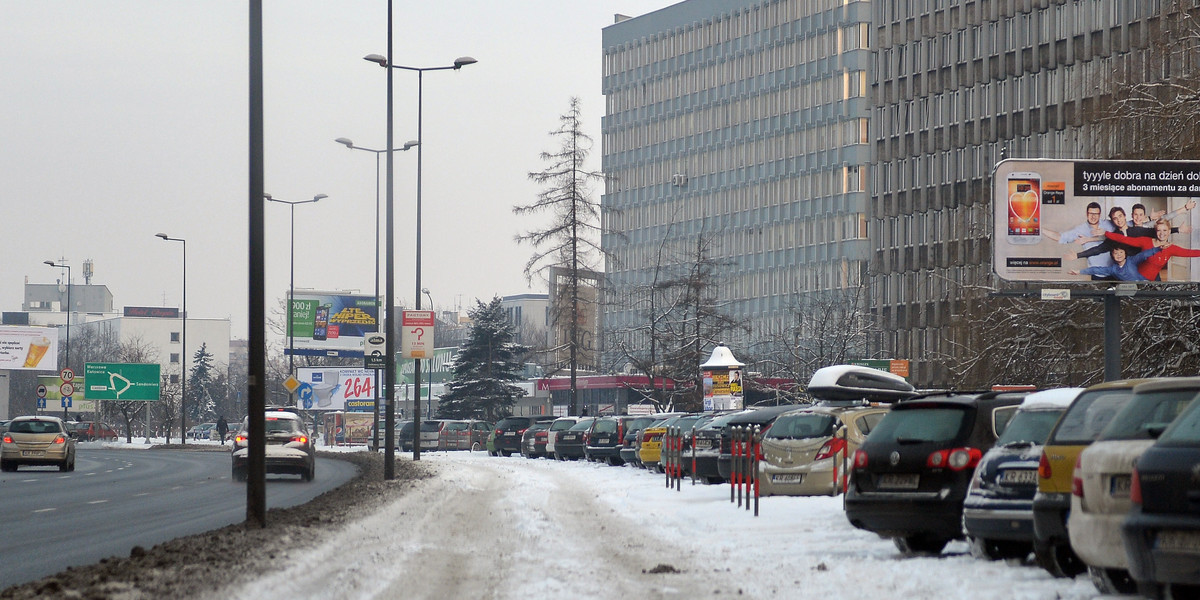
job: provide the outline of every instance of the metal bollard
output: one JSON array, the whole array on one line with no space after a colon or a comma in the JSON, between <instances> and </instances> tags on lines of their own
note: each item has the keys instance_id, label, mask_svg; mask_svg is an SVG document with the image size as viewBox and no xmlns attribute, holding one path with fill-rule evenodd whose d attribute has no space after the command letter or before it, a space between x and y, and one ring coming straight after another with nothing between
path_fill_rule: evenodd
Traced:
<instances>
[{"instance_id":1,"label":"metal bollard","mask_svg":"<svg viewBox=\"0 0 1200 600\"><path fill-rule=\"evenodd\" d=\"M760 486L760 481L761 475L759 466L762 459L761 449L762 433L756 425L754 432L753 439L752 472L753 476L754 508L754 516L759 516Z\"/></svg>"}]
</instances>

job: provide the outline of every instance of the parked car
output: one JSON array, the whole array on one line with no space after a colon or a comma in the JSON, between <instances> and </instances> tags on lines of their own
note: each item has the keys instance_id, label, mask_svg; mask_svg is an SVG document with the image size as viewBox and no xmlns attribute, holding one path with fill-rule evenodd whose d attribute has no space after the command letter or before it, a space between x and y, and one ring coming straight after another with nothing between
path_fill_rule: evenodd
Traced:
<instances>
[{"instance_id":1,"label":"parked car","mask_svg":"<svg viewBox=\"0 0 1200 600\"><path fill-rule=\"evenodd\" d=\"M662 438L665 434L667 428L686 415L687 413L661 414L659 419L643 428L638 435L638 462L641 467L655 470L659 470L661 454Z\"/></svg>"},{"instance_id":2,"label":"parked car","mask_svg":"<svg viewBox=\"0 0 1200 600\"><path fill-rule=\"evenodd\" d=\"M440 432L439 443L439 450L471 450L476 451L484 448L488 434L491 430L491 424L484 421L472 419L465 420L446 420Z\"/></svg>"},{"instance_id":3,"label":"parked car","mask_svg":"<svg viewBox=\"0 0 1200 600\"><path fill-rule=\"evenodd\" d=\"M547 456L546 450L547 442L547 435L550 424L549 422L535 422L526 430L522 437L521 454L527 458L537 458Z\"/></svg>"},{"instance_id":4,"label":"parked car","mask_svg":"<svg viewBox=\"0 0 1200 600\"><path fill-rule=\"evenodd\" d=\"M800 405L783 405L763 407L753 407L745 413L735 416L728 420L722 429L720 451L717 461L718 472L721 479L729 481L732 471L732 431L734 427L758 427L761 432L771 425L779 415L809 406L805 404Z\"/></svg>"},{"instance_id":5,"label":"parked car","mask_svg":"<svg viewBox=\"0 0 1200 600\"><path fill-rule=\"evenodd\" d=\"M891 406L872 406L860 404L856 406L818 406L787 412L779 416L765 433L761 443L762 459L759 465L760 495L836 495L841 492L848 477L849 458L859 447L867 435L886 415Z\"/></svg>"},{"instance_id":6,"label":"parked car","mask_svg":"<svg viewBox=\"0 0 1200 600\"><path fill-rule=\"evenodd\" d=\"M292 412L278 411L264 412L265 440L265 472L269 474L297 474L305 481L312 481L315 476L315 446L300 416ZM249 450L246 445L249 434L249 417L243 421L242 428L235 437L235 450L232 454L232 476L235 481L246 481Z\"/></svg>"},{"instance_id":7,"label":"parked car","mask_svg":"<svg viewBox=\"0 0 1200 600\"><path fill-rule=\"evenodd\" d=\"M963 528L975 557L991 560L1027 557L1033 550L1033 499L1037 490L1039 457L1049 433L1065 410L1083 389L1079 388L1060 388L1031 393L1026 397L992 448L985 453L976 469L964 501Z\"/></svg>"},{"instance_id":8,"label":"parked car","mask_svg":"<svg viewBox=\"0 0 1200 600\"><path fill-rule=\"evenodd\" d=\"M445 422L441 420L426 419L421 421L419 431L420 445L421 451L434 451L439 449L441 430Z\"/></svg>"},{"instance_id":9,"label":"parked car","mask_svg":"<svg viewBox=\"0 0 1200 600\"><path fill-rule=\"evenodd\" d=\"M547 435L546 452L547 456L553 457L555 451L557 434L571 428L579 419L579 417L559 417L551 422Z\"/></svg>"},{"instance_id":10,"label":"parked car","mask_svg":"<svg viewBox=\"0 0 1200 600\"><path fill-rule=\"evenodd\" d=\"M1026 394L1009 392L988 392L979 394L951 393L928 395L898 402L870 433L854 455L851 480L845 499L846 515L853 526L891 538L902 553L939 553L949 541L963 538L962 521L963 502L975 468L985 452L991 448L1000 434L997 424L1007 423Z\"/></svg>"},{"instance_id":11,"label":"parked car","mask_svg":"<svg viewBox=\"0 0 1200 600\"><path fill-rule=\"evenodd\" d=\"M0 434L7 432L9 424L12 420L0 420Z\"/></svg>"},{"instance_id":12,"label":"parked car","mask_svg":"<svg viewBox=\"0 0 1200 600\"><path fill-rule=\"evenodd\" d=\"M684 459L681 464L681 476L691 477L692 465L691 459L693 435L698 427L701 427L710 422L716 417L717 413L700 413L686 414L674 420L669 426L677 431L681 438L681 445L679 452ZM655 468L660 472L664 471L661 464L661 446L659 461Z\"/></svg>"},{"instance_id":13,"label":"parked car","mask_svg":"<svg viewBox=\"0 0 1200 600\"><path fill-rule=\"evenodd\" d=\"M188 439L199 440L210 440L210 432L214 432L216 427L216 423L200 423L188 429L187 436Z\"/></svg>"},{"instance_id":14,"label":"parked car","mask_svg":"<svg viewBox=\"0 0 1200 600\"><path fill-rule=\"evenodd\" d=\"M506 457L514 453L519 453L521 449L521 440L524 433L529 426L536 422L545 422L552 421L555 417L547 416L510 416L502 419L496 423L494 431L495 435L493 444L497 453Z\"/></svg>"},{"instance_id":15,"label":"parked car","mask_svg":"<svg viewBox=\"0 0 1200 600\"><path fill-rule=\"evenodd\" d=\"M614 466L623 464L620 452L627 424L637 417L625 416L607 416L597 418L590 429L585 448L585 455L590 460L602 461Z\"/></svg>"},{"instance_id":16,"label":"parked car","mask_svg":"<svg viewBox=\"0 0 1200 600\"><path fill-rule=\"evenodd\" d=\"M1200 571L1197 567L1200 550L1200 402L1194 400L1190 405L1137 460L1131 479L1130 500L1132 507L1122 524L1122 537L1130 572L1143 595L1157 598L1166 593L1175 598L1200 597Z\"/></svg>"},{"instance_id":17,"label":"parked car","mask_svg":"<svg viewBox=\"0 0 1200 600\"><path fill-rule=\"evenodd\" d=\"M76 434L76 440L81 441L105 440L112 441L118 441L119 437L119 433L106 424L92 421L69 422L68 425L73 429Z\"/></svg>"},{"instance_id":18,"label":"parked car","mask_svg":"<svg viewBox=\"0 0 1200 600\"><path fill-rule=\"evenodd\" d=\"M592 417L581 417L567 430L558 432L553 453L553 457L558 460L574 460L586 456L585 450L588 432L592 424L596 419Z\"/></svg>"},{"instance_id":19,"label":"parked car","mask_svg":"<svg viewBox=\"0 0 1200 600\"><path fill-rule=\"evenodd\" d=\"M493 456L493 457L498 455L495 445L495 438L496 434L494 428L488 435L485 447L487 451L489 456Z\"/></svg>"},{"instance_id":20,"label":"parked car","mask_svg":"<svg viewBox=\"0 0 1200 600\"><path fill-rule=\"evenodd\" d=\"M619 452L619 458L625 464L629 464L633 466L641 467L638 457L638 441L640 432L643 428L657 420L656 416L637 416L625 423L625 431L622 437Z\"/></svg>"},{"instance_id":21,"label":"parked car","mask_svg":"<svg viewBox=\"0 0 1200 600\"><path fill-rule=\"evenodd\" d=\"M689 472L694 468L695 476L702 481L712 484L722 483L726 480L721 476L718 466L718 460L720 456L725 425L733 418L748 411L732 411L714 415L713 419L694 429L694 447L688 456Z\"/></svg>"},{"instance_id":22,"label":"parked car","mask_svg":"<svg viewBox=\"0 0 1200 600\"><path fill-rule=\"evenodd\" d=\"M1174 378L1142 384L1133 388L1133 396L1112 419L1094 442L1080 454L1073 476L1071 507L1068 519L1068 533L1073 550L1087 566L1092 581L1100 592L1106 594L1128 594L1137 592L1137 587L1129 572L1125 550L1121 538L1121 524L1131 507L1130 495L1133 465L1140 456L1192 401L1200 391L1200 377Z\"/></svg>"},{"instance_id":23,"label":"parked car","mask_svg":"<svg viewBox=\"0 0 1200 600\"><path fill-rule=\"evenodd\" d=\"M1067 529L1068 513L1070 509L1073 470L1079 455L1087 445L1091 444L1111 419L1130 398L1134 386L1151 380L1139 379L1106 382L1092 386L1080 393L1067 409L1052 430L1043 447L1038 469L1038 488L1033 501L1034 535L1034 551L1037 564L1058 577L1073 577L1086 571L1086 566L1072 550Z\"/></svg>"},{"instance_id":24,"label":"parked car","mask_svg":"<svg viewBox=\"0 0 1200 600\"><path fill-rule=\"evenodd\" d=\"M22 416L11 419L8 429L0 440L0 470L7 472L17 471L20 466L57 466L60 471L75 471L76 440L71 431L62 419L50 416Z\"/></svg>"}]
</instances>

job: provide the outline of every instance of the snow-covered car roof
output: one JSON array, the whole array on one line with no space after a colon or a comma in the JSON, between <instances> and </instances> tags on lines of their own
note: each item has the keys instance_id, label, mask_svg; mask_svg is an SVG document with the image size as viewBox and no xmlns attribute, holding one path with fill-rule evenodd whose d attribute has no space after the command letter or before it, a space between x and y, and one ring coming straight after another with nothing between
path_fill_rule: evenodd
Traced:
<instances>
[{"instance_id":1,"label":"snow-covered car roof","mask_svg":"<svg viewBox=\"0 0 1200 600\"><path fill-rule=\"evenodd\" d=\"M1084 388L1076 387L1050 389L1031 393L1027 395L1020 406L1021 410L1030 410L1068 407Z\"/></svg>"}]
</instances>

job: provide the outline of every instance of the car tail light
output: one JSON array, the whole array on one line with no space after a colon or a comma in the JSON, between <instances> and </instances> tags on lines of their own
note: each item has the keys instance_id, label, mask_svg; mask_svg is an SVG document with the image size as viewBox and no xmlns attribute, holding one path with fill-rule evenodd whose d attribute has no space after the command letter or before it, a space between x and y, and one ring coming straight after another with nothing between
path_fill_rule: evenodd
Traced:
<instances>
[{"instance_id":1,"label":"car tail light","mask_svg":"<svg viewBox=\"0 0 1200 600\"><path fill-rule=\"evenodd\" d=\"M645 432L643 434L642 441L643 443L656 441L662 438L663 434L661 433L657 433Z\"/></svg>"},{"instance_id":2,"label":"car tail light","mask_svg":"<svg viewBox=\"0 0 1200 600\"><path fill-rule=\"evenodd\" d=\"M947 467L955 471L959 471L968 468L975 468L982 456L982 452L974 448L962 448L939 450L931 453L927 459L927 466L931 468L943 468Z\"/></svg>"},{"instance_id":3,"label":"car tail light","mask_svg":"<svg viewBox=\"0 0 1200 600\"><path fill-rule=\"evenodd\" d=\"M293 436L290 441L304 444L308 444L308 437L303 435Z\"/></svg>"},{"instance_id":4,"label":"car tail light","mask_svg":"<svg viewBox=\"0 0 1200 600\"><path fill-rule=\"evenodd\" d=\"M540 432L535 432L535 439L538 438L543 438L543 439L547 438L547 433L543 431L538 431Z\"/></svg>"},{"instance_id":5,"label":"car tail light","mask_svg":"<svg viewBox=\"0 0 1200 600\"><path fill-rule=\"evenodd\" d=\"M54 440L53 442L55 445L64 444L66 443L66 436L62 434L59 434Z\"/></svg>"},{"instance_id":6,"label":"car tail light","mask_svg":"<svg viewBox=\"0 0 1200 600\"><path fill-rule=\"evenodd\" d=\"M833 438L825 443L819 450L814 460L822 460L830 458L845 450L847 445L845 440L840 438Z\"/></svg>"},{"instance_id":7,"label":"car tail light","mask_svg":"<svg viewBox=\"0 0 1200 600\"><path fill-rule=\"evenodd\" d=\"M528 428L523 428L525 429L521 429L516 432L518 436L523 436L525 432L526 432Z\"/></svg>"},{"instance_id":8,"label":"car tail light","mask_svg":"<svg viewBox=\"0 0 1200 600\"><path fill-rule=\"evenodd\" d=\"M240 434L236 436L235 435L234 441L238 444L245 444L247 441L247 437L244 435L240 435Z\"/></svg>"},{"instance_id":9,"label":"car tail light","mask_svg":"<svg viewBox=\"0 0 1200 600\"><path fill-rule=\"evenodd\" d=\"M1132 471L1131 481L1130 498L1131 503L1136 505L1141 506L1143 502L1142 496L1142 492L1140 484L1140 475L1136 467Z\"/></svg>"},{"instance_id":10,"label":"car tail light","mask_svg":"<svg viewBox=\"0 0 1200 600\"><path fill-rule=\"evenodd\" d=\"M582 437L584 444L587 445L590 441L590 432L585 432Z\"/></svg>"},{"instance_id":11,"label":"car tail light","mask_svg":"<svg viewBox=\"0 0 1200 600\"><path fill-rule=\"evenodd\" d=\"M3 442L6 443L14 443L13 438L9 435L5 435L3 438Z\"/></svg>"},{"instance_id":12,"label":"car tail light","mask_svg":"<svg viewBox=\"0 0 1200 600\"><path fill-rule=\"evenodd\" d=\"M1038 475L1040 479L1050 479L1052 475L1052 471L1048 457L1044 450L1040 458L1038 468Z\"/></svg>"},{"instance_id":13,"label":"car tail light","mask_svg":"<svg viewBox=\"0 0 1200 600\"><path fill-rule=\"evenodd\" d=\"M1084 495L1081 467L1082 454L1077 459L1074 469L1072 479L1072 493L1073 495L1082 499Z\"/></svg>"},{"instance_id":14,"label":"car tail light","mask_svg":"<svg viewBox=\"0 0 1200 600\"><path fill-rule=\"evenodd\" d=\"M868 464L868 456L866 450L860 449L855 452L853 463L855 469L865 469Z\"/></svg>"},{"instance_id":15,"label":"car tail light","mask_svg":"<svg viewBox=\"0 0 1200 600\"><path fill-rule=\"evenodd\" d=\"M503 433L504 432L500 429L496 429L494 433L496 434L494 435L502 435Z\"/></svg>"}]
</instances>

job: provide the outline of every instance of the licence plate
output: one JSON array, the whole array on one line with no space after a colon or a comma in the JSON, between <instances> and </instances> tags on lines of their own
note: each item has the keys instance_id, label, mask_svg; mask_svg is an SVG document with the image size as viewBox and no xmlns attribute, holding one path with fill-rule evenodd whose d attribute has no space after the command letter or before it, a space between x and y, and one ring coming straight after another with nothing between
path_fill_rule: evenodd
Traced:
<instances>
[{"instance_id":1,"label":"licence plate","mask_svg":"<svg viewBox=\"0 0 1200 600\"><path fill-rule=\"evenodd\" d=\"M596 441L597 444L610 444L611 442L611 438L598 438Z\"/></svg>"},{"instance_id":2,"label":"licence plate","mask_svg":"<svg viewBox=\"0 0 1200 600\"><path fill-rule=\"evenodd\" d=\"M1162 550L1200 553L1200 532L1192 531L1161 531L1158 535L1158 548Z\"/></svg>"},{"instance_id":3,"label":"licence plate","mask_svg":"<svg viewBox=\"0 0 1200 600\"><path fill-rule=\"evenodd\" d=\"M23 450L20 454L24 457L40 457L45 455L45 451L41 450Z\"/></svg>"},{"instance_id":4,"label":"licence plate","mask_svg":"<svg viewBox=\"0 0 1200 600\"><path fill-rule=\"evenodd\" d=\"M777 483L800 484L803 480L803 474L774 474L772 477L772 482Z\"/></svg>"},{"instance_id":5,"label":"licence plate","mask_svg":"<svg viewBox=\"0 0 1200 600\"><path fill-rule=\"evenodd\" d=\"M696 449L713 449L714 445L712 440L701 439L697 439L694 445Z\"/></svg>"},{"instance_id":6,"label":"licence plate","mask_svg":"<svg viewBox=\"0 0 1200 600\"><path fill-rule=\"evenodd\" d=\"M1000 484L1037 484L1037 471L1032 469L1009 469L1001 472L999 480Z\"/></svg>"},{"instance_id":7,"label":"licence plate","mask_svg":"<svg viewBox=\"0 0 1200 600\"><path fill-rule=\"evenodd\" d=\"M905 489L917 489L919 484L919 474L882 474L879 479L879 488Z\"/></svg>"},{"instance_id":8,"label":"licence plate","mask_svg":"<svg viewBox=\"0 0 1200 600\"><path fill-rule=\"evenodd\" d=\"M575 440L577 436L573 434L571 435L563 435L559 438L561 442L562 441L570 441Z\"/></svg>"},{"instance_id":9,"label":"licence plate","mask_svg":"<svg viewBox=\"0 0 1200 600\"><path fill-rule=\"evenodd\" d=\"M1113 475L1110 480L1110 496L1114 498L1129 498L1131 487L1131 475Z\"/></svg>"}]
</instances>

